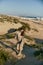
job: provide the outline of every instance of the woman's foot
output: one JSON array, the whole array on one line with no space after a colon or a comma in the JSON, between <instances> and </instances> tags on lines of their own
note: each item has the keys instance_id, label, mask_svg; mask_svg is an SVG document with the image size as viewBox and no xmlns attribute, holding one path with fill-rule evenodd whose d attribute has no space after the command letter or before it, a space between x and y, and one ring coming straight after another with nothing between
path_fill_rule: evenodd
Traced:
<instances>
[{"instance_id":1,"label":"woman's foot","mask_svg":"<svg viewBox=\"0 0 43 65\"><path fill-rule=\"evenodd\" d=\"M23 54L19 53L17 56L19 60L20 59L27 57Z\"/></svg>"},{"instance_id":2,"label":"woman's foot","mask_svg":"<svg viewBox=\"0 0 43 65\"><path fill-rule=\"evenodd\" d=\"M21 56L23 54L19 53L18 56Z\"/></svg>"}]
</instances>

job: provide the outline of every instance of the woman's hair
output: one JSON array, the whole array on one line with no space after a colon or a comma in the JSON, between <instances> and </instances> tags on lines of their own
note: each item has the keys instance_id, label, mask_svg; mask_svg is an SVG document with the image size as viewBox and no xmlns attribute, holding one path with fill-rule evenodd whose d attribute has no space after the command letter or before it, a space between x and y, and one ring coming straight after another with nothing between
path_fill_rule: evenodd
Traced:
<instances>
[{"instance_id":1,"label":"woman's hair","mask_svg":"<svg viewBox=\"0 0 43 65\"><path fill-rule=\"evenodd\" d=\"M21 32L21 36L25 35L24 34L24 30Z\"/></svg>"}]
</instances>

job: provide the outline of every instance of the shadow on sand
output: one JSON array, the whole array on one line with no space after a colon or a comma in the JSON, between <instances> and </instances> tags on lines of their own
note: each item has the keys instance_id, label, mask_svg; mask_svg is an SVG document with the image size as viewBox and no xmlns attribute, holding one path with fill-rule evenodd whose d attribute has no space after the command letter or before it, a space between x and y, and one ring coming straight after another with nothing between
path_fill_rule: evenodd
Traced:
<instances>
[{"instance_id":1,"label":"shadow on sand","mask_svg":"<svg viewBox=\"0 0 43 65\"><path fill-rule=\"evenodd\" d=\"M5 44L4 42L0 41L0 44L4 46L5 48L9 48L16 52L16 54L18 54L17 50L14 48Z\"/></svg>"}]
</instances>

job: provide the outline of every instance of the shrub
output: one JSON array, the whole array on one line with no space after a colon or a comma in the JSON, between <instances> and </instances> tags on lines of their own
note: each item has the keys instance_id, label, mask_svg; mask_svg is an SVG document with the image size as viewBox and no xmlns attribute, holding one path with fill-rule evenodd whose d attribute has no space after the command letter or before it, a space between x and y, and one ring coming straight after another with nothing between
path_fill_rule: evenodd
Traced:
<instances>
[{"instance_id":1,"label":"shrub","mask_svg":"<svg viewBox=\"0 0 43 65\"><path fill-rule=\"evenodd\" d=\"M34 28L31 29L33 30L37 32L38 32L38 30Z\"/></svg>"},{"instance_id":2,"label":"shrub","mask_svg":"<svg viewBox=\"0 0 43 65\"><path fill-rule=\"evenodd\" d=\"M28 23L20 22L23 26L21 27L24 29L28 28L26 29L30 30L30 25Z\"/></svg>"},{"instance_id":3,"label":"shrub","mask_svg":"<svg viewBox=\"0 0 43 65\"><path fill-rule=\"evenodd\" d=\"M17 24L19 21L19 20L15 18L14 17L13 22Z\"/></svg>"},{"instance_id":4,"label":"shrub","mask_svg":"<svg viewBox=\"0 0 43 65\"><path fill-rule=\"evenodd\" d=\"M31 36L24 35L25 38L33 41L33 38L29 37Z\"/></svg>"},{"instance_id":5,"label":"shrub","mask_svg":"<svg viewBox=\"0 0 43 65\"><path fill-rule=\"evenodd\" d=\"M3 18L0 18L0 22L4 22Z\"/></svg>"},{"instance_id":6,"label":"shrub","mask_svg":"<svg viewBox=\"0 0 43 65\"><path fill-rule=\"evenodd\" d=\"M38 50L34 52L34 56L35 56L39 59L43 59L43 50L41 49L39 50Z\"/></svg>"},{"instance_id":7,"label":"shrub","mask_svg":"<svg viewBox=\"0 0 43 65\"><path fill-rule=\"evenodd\" d=\"M0 65L6 65L6 61L7 63L8 61L12 63L12 65L15 65L16 61L17 61L16 58L14 58L11 54L7 52L2 48L0 48Z\"/></svg>"},{"instance_id":8,"label":"shrub","mask_svg":"<svg viewBox=\"0 0 43 65\"><path fill-rule=\"evenodd\" d=\"M0 65L4 65L4 64L7 60L9 58L8 53L7 53L2 49L0 49Z\"/></svg>"}]
</instances>

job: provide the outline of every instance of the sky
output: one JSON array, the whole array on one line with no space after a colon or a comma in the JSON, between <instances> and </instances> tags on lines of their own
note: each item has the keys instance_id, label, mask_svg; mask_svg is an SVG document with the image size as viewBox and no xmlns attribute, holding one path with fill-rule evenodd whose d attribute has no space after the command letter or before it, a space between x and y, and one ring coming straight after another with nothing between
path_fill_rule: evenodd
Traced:
<instances>
[{"instance_id":1,"label":"sky","mask_svg":"<svg viewBox=\"0 0 43 65\"><path fill-rule=\"evenodd\" d=\"M0 0L0 14L4 14L17 16L38 16L43 17L43 0Z\"/></svg>"}]
</instances>

